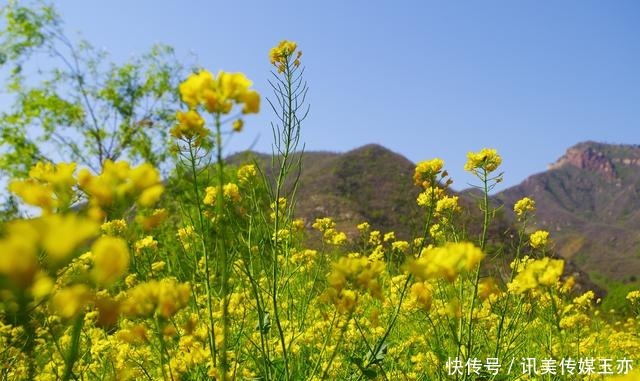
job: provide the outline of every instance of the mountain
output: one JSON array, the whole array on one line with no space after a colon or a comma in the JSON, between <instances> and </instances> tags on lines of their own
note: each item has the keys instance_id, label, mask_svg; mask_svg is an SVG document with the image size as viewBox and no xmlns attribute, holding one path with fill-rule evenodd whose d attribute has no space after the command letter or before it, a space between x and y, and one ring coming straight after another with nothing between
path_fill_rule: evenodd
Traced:
<instances>
[{"instance_id":1,"label":"mountain","mask_svg":"<svg viewBox=\"0 0 640 381\"><path fill-rule=\"evenodd\" d=\"M299 216L304 218L309 226L316 218L330 216L337 222L337 228L352 234L356 234L356 224L367 220L374 228L384 232L394 231L405 237L415 231L420 212L415 202L419 191L413 184L412 178L415 165L404 157L376 144L370 144L345 153L317 152L305 152L301 159L302 170L296 198L297 202L296 209ZM249 152L232 155L228 160L233 163L246 162L248 158L256 159L262 168L267 168L267 175L271 177L271 156ZM299 159L298 153L293 160Z\"/></svg>"},{"instance_id":2,"label":"mountain","mask_svg":"<svg viewBox=\"0 0 640 381\"><path fill-rule=\"evenodd\" d=\"M584 271L609 280L636 282L640 269L640 145L617 145L598 143L589 141L572 146L545 172L533 175L520 184L497 194L494 200L505 205L504 209L510 211L514 202L527 195L535 200L537 208L535 227L551 231L557 254L573 261ZM507 217L513 218L512 212Z\"/></svg>"}]
</instances>

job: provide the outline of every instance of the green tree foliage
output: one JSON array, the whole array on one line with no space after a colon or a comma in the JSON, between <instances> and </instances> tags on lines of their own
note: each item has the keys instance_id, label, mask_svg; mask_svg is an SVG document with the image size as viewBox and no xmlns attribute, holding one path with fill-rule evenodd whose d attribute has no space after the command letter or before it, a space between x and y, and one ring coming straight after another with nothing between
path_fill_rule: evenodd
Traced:
<instances>
[{"instance_id":1,"label":"green tree foliage","mask_svg":"<svg viewBox=\"0 0 640 381\"><path fill-rule=\"evenodd\" d=\"M40 160L59 161L74 161L95 171L100 171L105 160L127 159L133 161L147 161L157 166L168 159L167 132L175 117L175 107L179 104L175 90L183 71L171 47L155 45L146 53L118 64L109 61L108 54L85 41L75 42L64 33L63 22L52 5L41 3L22 4L15 0L11 0L0 8L0 73L5 74L5 90L13 102L7 110L0 110L0 176L23 176L34 163Z\"/></svg>"}]
</instances>

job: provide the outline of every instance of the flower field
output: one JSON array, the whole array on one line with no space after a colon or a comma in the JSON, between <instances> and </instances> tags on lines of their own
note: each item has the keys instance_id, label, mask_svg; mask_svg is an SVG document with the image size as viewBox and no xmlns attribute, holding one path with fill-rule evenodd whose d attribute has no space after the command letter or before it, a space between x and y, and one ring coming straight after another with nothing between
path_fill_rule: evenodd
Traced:
<instances>
[{"instance_id":1,"label":"flower field","mask_svg":"<svg viewBox=\"0 0 640 381\"><path fill-rule=\"evenodd\" d=\"M600 310L595 292L578 292L573 277L564 273L564 260L548 255L553 233L528 229L535 217L535 200L524 198L512 206L519 230L510 253L494 252L487 239L495 211L488 194L503 177L499 152L486 148L469 153L465 167L477 180L480 235L467 235L457 224L462 206L448 188L452 184L443 161L436 158L417 163L413 180L421 193L415 201L422 209L420 234L405 240L399 232L376 231L366 220L358 225L356 236L339 230L330 215L310 222L296 216L297 177L302 169L296 151L301 147L304 120L308 111L302 52L294 41L282 41L270 51L273 93L264 100L244 74L201 70L186 77L178 87L181 103L172 128L166 131L174 164L166 179L152 163L105 159L97 172L73 162L40 162L28 171L28 177L12 179L9 188L35 217L15 217L0 224L0 378L8 380L552 380L640 380L640 290L626 296L634 314L623 316ZM273 112L273 157L269 169L251 161L237 167L224 161L224 143L234 134L240 134L253 113ZM510 266L488 266L499 256L509 258Z\"/></svg>"}]
</instances>

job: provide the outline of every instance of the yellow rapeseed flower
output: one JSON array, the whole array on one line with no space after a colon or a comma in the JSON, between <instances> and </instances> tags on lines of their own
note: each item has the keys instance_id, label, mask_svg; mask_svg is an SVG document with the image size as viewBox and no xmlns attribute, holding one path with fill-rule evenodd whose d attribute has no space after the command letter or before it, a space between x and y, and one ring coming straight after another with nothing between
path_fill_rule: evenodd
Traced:
<instances>
[{"instance_id":1,"label":"yellow rapeseed flower","mask_svg":"<svg viewBox=\"0 0 640 381\"><path fill-rule=\"evenodd\" d=\"M122 312L129 317L149 317L156 313L164 318L168 318L172 316L178 311L186 306L190 297L191 289L188 283L179 283L174 279L165 278L161 280L153 280L143 283L137 285L128 291L121 308Z\"/></svg>"},{"instance_id":2,"label":"yellow rapeseed flower","mask_svg":"<svg viewBox=\"0 0 640 381\"><path fill-rule=\"evenodd\" d=\"M392 231L392 232L385 233L383 237L383 242L387 242L390 241L395 240L395 232Z\"/></svg>"},{"instance_id":3,"label":"yellow rapeseed flower","mask_svg":"<svg viewBox=\"0 0 640 381\"><path fill-rule=\"evenodd\" d=\"M286 68L289 63L289 61L296 51L297 45L294 41L282 40L279 44L271 49L269 53L269 56L271 64L277 67L280 73L284 72ZM298 51L293 63L296 67L300 65L300 59L302 52Z\"/></svg>"},{"instance_id":4,"label":"yellow rapeseed flower","mask_svg":"<svg viewBox=\"0 0 640 381\"><path fill-rule=\"evenodd\" d=\"M204 70L192 75L179 86L179 90L183 101L193 110L200 104L210 113L223 114L229 114L235 104L242 105L242 112L246 114L259 112L260 102L260 95L254 90L250 89L252 83L243 73L231 73L220 71L215 77L209 72Z\"/></svg>"},{"instance_id":5,"label":"yellow rapeseed flower","mask_svg":"<svg viewBox=\"0 0 640 381\"><path fill-rule=\"evenodd\" d=\"M138 214L135 219L137 223L138 223L143 227L144 231L148 231L155 228L161 224L168 216L167 210L163 208L159 208L152 211L150 215L142 214Z\"/></svg>"},{"instance_id":6,"label":"yellow rapeseed flower","mask_svg":"<svg viewBox=\"0 0 640 381\"><path fill-rule=\"evenodd\" d=\"M640 302L640 290L635 290L630 292L626 295L626 299L632 304Z\"/></svg>"},{"instance_id":7,"label":"yellow rapeseed flower","mask_svg":"<svg viewBox=\"0 0 640 381\"><path fill-rule=\"evenodd\" d=\"M48 276L43 271L37 274L31 287L31 293L36 301L40 301L50 294L54 287L54 280Z\"/></svg>"},{"instance_id":8,"label":"yellow rapeseed flower","mask_svg":"<svg viewBox=\"0 0 640 381\"><path fill-rule=\"evenodd\" d=\"M187 139L185 140L195 139L196 142L200 142L208 136L209 130L204 127L205 121L196 110L188 110L187 112L177 111L176 118L178 122L170 131L172 136L178 139Z\"/></svg>"},{"instance_id":9,"label":"yellow rapeseed flower","mask_svg":"<svg viewBox=\"0 0 640 381\"><path fill-rule=\"evenodd\" d=\"M478 287L478 296L482 301L488 298L492 295L499 294L500 290L494 278L490 277L484 279L479 282Z\"/></svg>"},{"instance_id":10,"label":"yellow rapeseed flower","mask_svg":"<svg viewBox=\"0 0 640 381\"><path fill-rule=\"evenodd\" d=\"M406 241L396 241L392 243L392 249L397 250L403 253L407 253L409 250L410 246L408 242Z\"/></svg>"},{"instance_id":11,"label":"yellow rapeseed flower","mask_svg":"<svg viewBox=\"0 0 640 381\"><path fill-rule=\"evenodd\" d=\"M462 243L448 243L441 247L431 247L423 249L421 257L408 263L406 267L408 271L421 280L443 278L452 283L462 271L466 271L474 269L486 255L477 247L471 243L467 242Z\"/></svg>"},{"instance_id":12,"label":"yellow rapeseed flower","mask_svg":"<svg viewBox=\"0 0 640 381\"><path fill-rule=\"evenodd\" d=\"M237 132L241 132L243 128L244 124L244 121L241 119L237 119L233 121L232 126L233 131Z\"/></svg>"},{"instance_id":13,"label":"yellow rapeseed flower","mask_svg":"<svg viewBox=\"0 0 640 381\"><path fill-rule=\"evenodd\" d=\"M102 236L93 244L91 249L93 261L92 275L97 284L101 286L107 286L113 283L121 277L128 269L130 257L128 248L126 242L120 238L106 236Z\"/></svg>"},{"instance_id":14,"label":"yellow rapeseed flower","mask_svg":"<svg viewBox=\"0 0 640 381\"><path fill-rule=\"evenodd\" d=\"M214 87L214 79L212 74L206 70L201 71L191 75L183 82L179 86L179 90L182 100L191 108L195 108L202 100L202 93L205 89Z\"/></svg>"},{"instance_id":15,"label":"yellow rapeseed flower","mask_svg":"<svg viewBox=\"0 0 640 381\"><path fill-rule=\"evenodd\" d=\"M158 242L150 235L149 235L137 241L136 241L134 245L136 254L142 253L141 252L145 249L156 249L158 246Z\"/></svg>"},{"instance_id":16,"label":"yellow rapeseed flower","mask_svg":"<svg viewBox=\"0 0 640 381\"><path fill-rule=\"evenodd\" d=\"M350 258L346 257L342 257L332 264L332 270L328 277L328 284L337 291L341 291L345 288L351 287L369 292L372 296L382 299L382 290L379 278L385 268L384 262L376 260L372 261L365 257Z\"/></svg>"},{"instance_id":17,"label":"yellow rapeseed flower","mask_svg":"<svg viewBox=\"0 0 640 381\"><path fill-rule=\"evenodd\" d=\"M450 196L446 195L439 199L436 203L436 213L441 214L446 214L458 212L461 210L458 201L458 196Z\"/></svg>"},{"instance_id":18,"label":"yellow rapeseed flower","mask_svg":"<svg viewBox=\"0 0 640 381\"><path fill-rule=\"evenodd\" d=\"M537 288L539 286L552 286L557 283L564 270L564 262L565 261L546 257L538 260L527 261L522 269L508 286L509 290L516 293L520 293Z\"/></svg>"},{"instance_id":19,"label":"yellow rapeseed flower","mask_svg":"<svg viewBox=\"0 0 640 381\"><path fill-rule=\"evenodd\" d=\"M416 201L418 205L426 208L430 208L437 204L437 201L445 196L444 189L437 187L429 187L424 191L419 194Z\"/></svg>"},{"instance_id":20,"label":"yellow rapeseed flower","mask_svg":"<svg viewBox=\"0 0 640 381\"><path fill-rule=\"evenodd\" d=\"M415 185L422 186L426 185L425 188L431 185L435 185L436 176L441 173L444 165L444 161L438 157L433 159L419 162L416 166L413 178Z\"/></svg>"},{"instance_id":21,"label":"yellow rapeseed flower","mask_svg":"<svg viewBox=\"0 0 640 381\"><path fill-rule=\"evenodd\" d=\"M223 186L223 193L225 197L226 198L232 201L237 202L241 200L241 197L239 187L234 183L228 183Z\"/></svg>"},{"instance_id":22,"label":"yellow rapeseed flower","mask_svg":"<svg viewBox=\"0 0 640 381\"><path fill-rule=\"evenodd\" d=\"M496 170L502 162L502 158L498 155L497 150L493 149L484 148L478 152L469 152L467 155L467 162L463 168L467 171L474 172L480 169L484 170L488 173Z\"/></svg>"},{"instance_id":23,"label":"yellow rapeseed flower","mask_svg":"<svg viewBox=\"0 0 640 381\"><path fill-rule=\"evenodd\" d=\"M302 231L305 227L305 220L301 218L297 218L293 220L291 224L291 229L294 231Z\"/></svg>"},{"instance_id":24,"label":"yellow rapeseed flower","mask_svg":"<svg viewBox=\"0 0 640 381\"><path fill-rule=\"evenodd\" d=\"M14 180L9 183L9 190L13 193L18 196L27 204L41 208L45 214L51 213L58 205L57 199L55 197L54 190L50 185L39 183L31 179L20 181Z\"/></svg>"},{"instance_id":25,"label":"yellow rapeseed flower","mask_svg":"<svg viewBox=\"0 0 640 381\"><path fill-rule=\"evenodd\" d=\"M334 231L329 237L325 236L325 239L327 243L334 245L341 245L345 243L348 239L346 233L342 232L338 232Z\"/></svg>"},{"instance_id":26,"label":"yellow rapeseed flower","mask_svg":"<svg viewBox=\"0 0 640 381\"><path fill-rule=\"evenodd\" d=\"M107 235L120 235L125 231L127 227L127 223L125 219L118 219L105 222L100 226L101 231Z\"/></svg>"},{"instance_id":27,"label":"yellow rapeseed flower","mask_svg":"<svg viewBox=\"0 0 640 381\"><path fill-rule=\"evenodd\" d=\"M136 198L139 205L146 207L150 206L155 203L163 192L164 188L161 182L160 175L157 169L150 164L144 163L136 167L132 168L128 162L122 161L114 162L110 160L106 160L104 164L102 173L98 175L94 175L86 169L82 169L78 175L78 183L88 196L91 204L99 206L110 206L117 200L125 198Z\"/></svg>"},{"instance_id":28,"label":"yellow rapeseed flower","mask_svg":"<svg viewBox=\"0 0 640 381\"><path fill-rule=\"evenodd\" d=\"M534 248L542 248L546 246L548 241L549 232L542 230L538 230L530 235L530 245Z\"/></svg>"},{"instance_id":29,"label":"yellow rapeseed flower","mask_svg":"<svg viewBox=\"0 0 640 381\"><path fill-rule=\"evenodd\" d=\"M222 190L224 198L228 201L239 202L241 198L239 187L234 183L228 183L223 186L223 190ZM212 206L215 205L219 190L218 186L210 186L205 189L205 196L203 200L203 204Z\"/></svg>"},{"instance_id":30,"label":"yellow rapeseed flower","mask_svg":"<svg viewBox=\"0 0 640 381\"><path fill-rule=\"evenodd\" d=\"M433 289L431 285L427 282L415 282L411 287L411 294L415 301L423 310L428 311L431 307L432 298L433 294Z\"/></svg>"},{"instance_id":31,"label":"yellow rapeseed flower","mask_svg":"<svg viewBox=\"0 0 640 381\"><path fill-rule=\"evenodd\" d=\"M68 189L74 186L77 182L74 176L77 164L73 162L67 163L63 162L55 164L48 162L39 162L29 170L29 177L36 180L52 184L56 188Z\"/></svg>"},{"instance_id":32,"label":"yellow rapeseed flower","mask_svg":"<svg viewBox=\"0 0 640 381\"><path fill-rule=\"evenodd\" d=\"M77 182L74 175L76 168L76 163L63 163L53 164L49 162L37 162L29 171L29 178L21 180L12 180L9 184L9 190L18 196L27 204L41 208L44 214L50 214L55 208L66 208L70 206L75 195L74 188Z\"/></svg>"},{"instance_id":33,"label":"yellow rapeseed flower","mask_svg":"<svg viewBox=\"0 0 640 381\"><path fill-rule=\"evenodd\" d=\"M178 229L177 233L176 234L180 242L185 250L190 248L192 242L196 235L195 229L193 225L189 225L185 227Z\"/></svg>"},{"instance_id":34,"label":"yellow rapeseed flower","mask_svg":"<svg viewBox=\"0 0 640 381\"><path fill-rule=\"evenodd\" d=\"M252 180L257 174L256 166L253 164L247 164L240 167L237 172L237 177L239 182L242 183L246 183Z\"/></svg>"},{"instance_id":35,"label":"yellow rapeseed flower","mask_svg":"<svg viewBox=\"0 0 640 381\"><path fill-rule=\"evenodd\" d=\"M0 240L0 274L5 276L13 282L18 287L23 289L29 287L33 282L35 276L39 269L37 257L37 251L36 242L27 238L14 235L11 235Z\"/></svg>"},{"instance_id":36,"label":"yellow rapeseed flower","mask_svg":"<svg viewBox=\"0 0 640 381\"><path fill-rule=\"evenodd\" d=\"M329 217L325 217L323 218L316 218L315 222L312 224L312 228L316 229L319 231L323 233L330 229L334 229L335 227L335 222Z\"/></svg>"},{"instance_id":37,"label":"yellow rapeseed flower","mask_svg":"<svg viewBox=\"0 0 640 381\"><path fill-rule=\"evenodd\" d=\"M51 307L54 312L64 319L70 319L78 315L90 302L93 296L91 290L85 284L76 284L71 286L61 289L54 293L51 300Z\"/></svg>"},{"instance_id":38,"label":"yellow rapeseed flower","mask_svg":"<svg viewBox=\"0 0 640 381\"><path fill-rule=\"evenodd\" d=\"M157 261L153 263L152 264L151 266L152 272L159 272L163 270L166 266L166 262L164 261Z\"/></svg>"},{"instance_id":39,"label":"yellow rapeseed flower","mask_svg":"<svg viewBox=\"0 0 640 381\"><path fill-rule=\"evenodd\" d=\"M99 225L94 221L72 214L66 215L53 215L42 217L39 221L35 221L37 226L41 229L42 245L50 259L59 263L66 260L72 255L74 250L84 242L98 234Z\"/></svg>"},{"instance_id":40,"label":"yellow rapeseed flower","mask_svg":"<svg viewBox=\"0 0 640 381\"><path fill-rule=\"evenodd\" d=\"M370 229L370 225L369 223L365 221L357 225L357 229L361 232L368 232Z\"/></svg>"},{"instance_id":41,"label":"yellow rapeseed flower","mask_svg":"<svg viewBox=\"0 0 640 381\"><path fill-rule=\"evenodd\" d=\"M516 215L516 216L521 217L525 216L528 212L529 213L535 212L535 201L528 197L524 197L516 202L514 205L514 211Z\"/></svg>"}]
</instances>

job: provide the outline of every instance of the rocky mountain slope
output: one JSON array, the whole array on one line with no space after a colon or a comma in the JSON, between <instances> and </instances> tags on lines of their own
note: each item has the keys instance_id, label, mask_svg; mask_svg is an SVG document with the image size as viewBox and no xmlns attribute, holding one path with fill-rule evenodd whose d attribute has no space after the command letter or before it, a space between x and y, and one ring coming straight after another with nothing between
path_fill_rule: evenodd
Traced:
<instances>
[{"instance_id":1,"label":"rocky mountain slope","mask_svg":"<svg viewBox=\"0 0 640 381\"><path fill-rule=\"evenodd\" d=\"M509 206L525 195L535 199L537 205L536 226L550 231L554 239L556 250L560 256L573 260L584 270L613 280L626 281L636 281L640 271L640 145L614 145L591 142L584 142L569 148L564 155L551 165L547 171L531 176L522 183L497 194L495 200Z\"/></svg>"}]
</instances>

